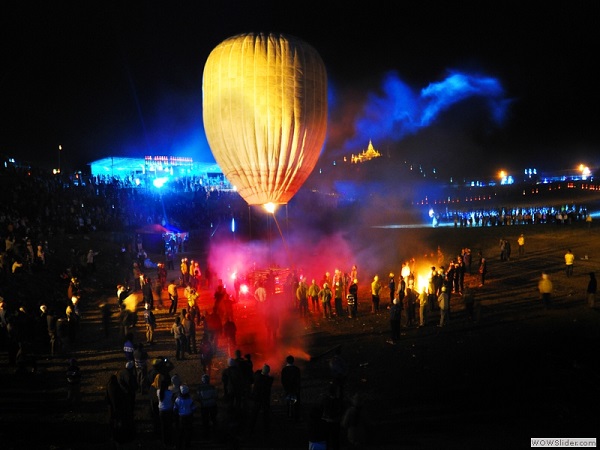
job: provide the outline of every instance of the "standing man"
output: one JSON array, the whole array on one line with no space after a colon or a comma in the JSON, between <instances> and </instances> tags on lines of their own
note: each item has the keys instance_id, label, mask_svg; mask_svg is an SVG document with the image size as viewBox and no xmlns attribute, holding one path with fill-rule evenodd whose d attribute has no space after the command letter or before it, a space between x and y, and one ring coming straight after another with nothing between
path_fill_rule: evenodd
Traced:
<instances>
[{"instance_id":1,"label":"standing man","mask_svg":"<svg viewBox=\"0 0 600 450\"><path fill-rule=\"evenodd\" d=\"M441 293L438 298L438 303L440 310L440 322L438 327L444 327L447 322L447 316L449 309L449 295L447 291L447 286L442 286Z\"/></svg>"},{"instance_id":2,"label":"standing man","mask_svg":"<svg viewBox=\"0 0 600 450\"><path fill-rule=\"evenodd\" d=\"M94 273L96 268L95 264L95 260L94 258L100 253L98 252L94 252L93 249L89 249L89 250L86 256L86 262L88 274L92 274Z\"/></svg>"},{"instance_id":3,"label":"standing man","mask_svg":"<svg viewBox=\"0 0 600 450\"><path fill-rule=\"evenodd\" d=\"M573 269L575 257L571 250L569 248L564 256L566 269L566 273L567 277L571 277L573 273Z\"/></svg>"},{"instance_id":4,"label":"standing man","mask_svg":"<svg viewBox=\"0 0 600 450\"><path fill-rule=\"evenodd\" d=\"M419 307L419 323L418 327L422 327L425 326L426 308L428 304L429 296L428 291L427 293L427 288L423 287L422 291L419 295L418 299Z\"/></svg>"},{"instance_id":5,"label":"standing man","mask_svg":"<svg viewBox=\"0 0 600 450\"><path fill-rule=\"evenodd\" d=\"M593 309L595 308L595 300L597 289L597 281L595 277L595 273L590 271L589 275L590 279L587 287L587 291L588 306Z\"/></svg>"},{"instance_id":6,"label":"standing man","mask_svg":"<svg viewBox=\"0 0 600 450\"><path fill-rule=\"evenodd\" d=\"M335 306L336 316L338 318L342 317L343 313L343 306L342 302L343 288L340 281L336 281L334 285Z\"/></svg>"},{"instance_id":7,"label":"standing man","mask_svg":"<svg viewBox=\"0 0 600 450\"><path fill-rule=\"evenodd\" d=\"M467 287L463 294L463 299L468 320L472 322L475 318L474 313L475 299L475 295L473 291L470 287Z\"/></svg>"},{"instance_id":8,"label":"standing man","mask_svg":"<svg viewBox=\"0 0 600 450\"><path fill-rule=\"evenodd\" d=\"M154 343L153 338L153 333L156 328L156 319L154 314L149 304L145 303L144 320L146 328L146 344L151 345Z\"/></svg>"},{"instance_id":9,"label":"standing man","mask_svg":"<svg viewBox=\"0 0 600 450\"><path fill-rule=\"evenodd\" d=\"M150 310L155 309L153 308L154 302L153 291L152 286L152 282L151 278L144 275L140 276L140 282L142 290L143 302L148 305Z\"/></svg>"},{"instance_id":10,"label":"standing man","mask_svg":"<svg viewBox=\"0 0 600 450\"><path fill-rule=\"evenodd\" d=\"M173 409L174 418L178 432L176 442L177 442L176 449L190 448L193 434L194 412L196 411L197 407L190 394L188 385L182 384L180 387L180 395L177 396L174 402Z\"/></svg>"},{"instance_id":11,"label":"standing man","mask_svg":"<svg viewBox=\"0 0 600 450\"><path fill-rule=\"evenodd\" d=\"M347 298L348 312L349 318L356 318L357 314L358 300L358 284L357 286L358 281L357 279L353 279L349 287L349 292Z\"/></svg>"},{"instance_id":12,"label":"standing man","mask_svg":"<svg viewBox=\"0 0 600 450\"><path fill-rule=\"evenodd\" d=\"M520 235L517 240L518 246L518 255L520 259L523 255L524 257L525 248L524 250L525 243L525 239L524 234L520 234Z\"/></svg>"},{"instance_id":13,"label":"standing man","mask_svg":"<svg viewBox=\"0 0 600 450\"><path fill-rule=\"evenodd\" d=\"M400 337L401 312L402 306L400 303L398 298L394 298L391 305L390 310L390 340L386 341L388 343L394 345L396 344Z\"/></svg>"},{"instance_id":14,"label":"standing man","mask_svg":"<svg viewBox=\"0 0 600 450\"><path fill-rule=\"evenodd\" d=\"M485 280L487 272L487 262L485 258L483 256L481 252L479 252L480 261L479 266L479 271L481 278L480 287L483 287L485 283Z\"/></svg>"},{"instance_id":15,"label":"standing man","mask_svg":"<svg viewBox=\"0 0 600 450\"><path fill-rule=\"evenodd\" d=\"M265 312L265 305L267 298L267 291L265 287L263 282L261 281L256 289L254 293L254 295L256 302L257 308L259 312Z\"/></svg>"},{"instance_id":16,"label":"standing man","mask_svg":"<svg viewBox=\"0 0 600 450\"><path fill-rule=\"evenodd\" d=\"M380 293L382 287L378 276L379 275L375 275L371 284L372 300L372 313L379 313Z\"/></svg>"},{"instance_id":17,"label":"standing man","mask_svg":"<svg viewBox=\"0 0 600 450\"><path fill-rule=\"evenodd\" d=\"M263 433L268 436L270 432L270 414L271 390L273 383L273 377L269 375L270 371L270 366L264 363L263 369L255 372L252 395L254 403L251 416L250 431L252 434L255 428L256 422L260 413L262 413L263 419Z\"/></svg>"},{"instance_id":18,"label":"standing man","mask_svg":"<svg viewBox=\"0 0 600 450\"><path fill-rule=\"evenodd\" d=\"M202 424L203 436L205 439L209 439L212 433L216 430L217 424L217 419L218 405L217 401L218 395L216 387L210 383L210 378L208 374L204 374L201 379L201 383L198 388L197 397L200 404L200 408Z\"/></svg>"},{"instance_id":19,"label":"standing man","mask_svg":"<svg viewBox=\"0 0 600 450\"><path fill-rule=\"evenodd\" d=\"M119 284L118 286L117 284L117 303L120 310L121 306L126 298L127 298L129 294L127 288L123 285Z\"/></svg>"},{"instance_id":20,"label":"standing man","mask_svg":"<svg viewBox=\"0 0 600 450\"><path fill-rule=\"evenodd\" d=\"M171 304L169 308L169 314L176 315L176 314L178 299L177 284L176 286L175 281L173 278L167 288L169 297Z\"/></svg>"},{"instance_id":21,"label":"standing man","mask_svg":"<svg viewBox=\"0 0 600 450\"><path fill-rule=\"evenodd\" d=\"M301 317L308 317L308 288L306 283L301 276L296 291L296 295L299 307Z\"/></svg>"},{"instance_id":22,"label":"standing man","mask_svg":"<svg viewBox=\"0 0 600 450\"><path fill-rule=\"evenodd\" d=\"M76 360L71 358L69 361L69 365L66 372L67 388L67 401L70 408L77 406L81 403L81 394L80 390L81 380L81 372Z\"/></svg>"},{"instance_id":23,"label":"standing man","mask_svg":"<svg viewBox=\"0 0 600 450\"><path fill-rule=\"evenodd\" d=\"M126 362L133 362L134 360L134 356L133 354L135 349L134 342L134 336L132 332L128 332L125 337L125 341L123 347L124 354Z\"/></svg>"},{"instance_id":24,"label":"standing man","mask_svg":"<svg viewBox=\"0 0 600 450\"><path fill-rule=\"evenodd\" d=\"M538 284L538 287L542 301L546 309L550 308L551 296L553 290L553 286L548 274L542 273L541 279Z\"/></svg>"},{"instance_id":25,"label":"standing man","mask_svg":"<svg viewBox=\"0 0 600 450\"><path fill-rule=\"evenodd\" d=\"M185 360L185 354L187 347L185 332L184 328L181 322L181 316L176 316L173 324L170 331L174 338L176 346L176 360Z\"/></svg>"},{"instance_id":26,"label":"standing man","mask_svg":"<svg viewBox=\"0 0 600 450\"><path fill-rule=\"evenodd\" d=\"M332 318L331 304L332 292L329 287L328 283L324 283L323 288L319 293L319 297L322 304L323 314L323 318Z\"/></svg>"},{"instance_id":27,"label":"standing man","mask_svg":"<svg viewBox=\"0 0 600 450\"><path fill-rule=\"evenodd\" d=\"M436 267L432 265L430 277L428 281L428 306L429 312L433 312L435 309L435 305L437 298L437 283L436 285L437 278L437 274Z\"/></svg>"},{"instance_id":28,"label":"standing man","mask_svg":"<svg viewBox=\"0 0 600 450\"><path fill-rule=\"evenodd\" d=\"M181 261L180 267L181 277L181 282L184 287L189 285L189 274L188 259L184 257Z\"/></svg>"},{"instance_id":29,"label":"standing man","mask_svg":"<svg viewBox=\"0 0 600 450\"><path fill-rule=\"evenodd\" d=\"M301 382L301 372L299 367L295 365L295 358L291 355L286 356L286 363L281 372L281 382L285 392L285 396L288 406L288 417L298 420L299 416Z\"/></svg>"},{"instance_id":30,"label":"standing man","mask_svg":"<svg viewBox=\"0 0 600 450\"><path fill-rule=\"evenodd\" d=\"M312 314L320 313L319 298L319 293L320 289L317 284L315 279L312 279L312 283L308 288L307 294L311 301Z\"/></svg>"},{"instance_id":31,"label":"standing man","mask_svg":"<svg viewBox=\"0 0 600 450\"><path fill-rule=\"evenodd\" d=\"M390 273L389 276L388 286L389 290L390 302L391 306L396 295L396 285L394 275L394 273Z\"/></svg>"}]
</instances>

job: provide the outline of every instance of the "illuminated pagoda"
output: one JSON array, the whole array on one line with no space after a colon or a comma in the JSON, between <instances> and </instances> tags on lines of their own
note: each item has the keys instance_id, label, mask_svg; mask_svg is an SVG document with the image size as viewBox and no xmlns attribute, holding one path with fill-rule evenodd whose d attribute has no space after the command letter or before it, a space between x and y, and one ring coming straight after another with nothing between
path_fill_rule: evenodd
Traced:
<instances>
[{"instance_id":1,"label":"illuminated pagoda","mask_svg":"<svg viewBox=\"0 0 600 450\"><path fill-rule=\"evenodd\" d=\"M367 149L362 151L360 154L351 156L351 163L360 163L365 162L371 160L375 158L381 157L381 154L374 148L371 140L370 139Z\"/></svg>"}]
</instances>

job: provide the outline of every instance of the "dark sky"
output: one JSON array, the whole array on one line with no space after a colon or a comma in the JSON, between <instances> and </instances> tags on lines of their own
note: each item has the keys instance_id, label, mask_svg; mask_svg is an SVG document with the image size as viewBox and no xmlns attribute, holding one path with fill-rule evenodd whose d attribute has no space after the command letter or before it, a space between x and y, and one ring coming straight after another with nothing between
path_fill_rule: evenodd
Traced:
<instances>
[{"instance_id":1,"label":"dark sky","mask_svg":"<svg viewBox=\"0 0 600 450\"><path fill-rule=\"evenodd\" d=\"M55 168L60 144L63 168L77 168L103 156L188 155L196 160L213 161L204 134L202 122L202 71L210 51L227 37L246 32L282 32L300 37L315 47L326 64L331 97L327 138L320 165L366 147L370 138L381 152L448 170L487 171L533 167L556 171L582 162L595 169L600 163L600 92L596 66L600 48L599 6L597 1L552 2L532 1L436 1L400 2L375 0L357 3L330 1L228 1L130 2L126 1L78 2L4 2L0 9L1 45L0 92L3 111L0 138L0 154L28 159ZM427 110L431 120L422 121Z\"/></svg>"}]
</instances>

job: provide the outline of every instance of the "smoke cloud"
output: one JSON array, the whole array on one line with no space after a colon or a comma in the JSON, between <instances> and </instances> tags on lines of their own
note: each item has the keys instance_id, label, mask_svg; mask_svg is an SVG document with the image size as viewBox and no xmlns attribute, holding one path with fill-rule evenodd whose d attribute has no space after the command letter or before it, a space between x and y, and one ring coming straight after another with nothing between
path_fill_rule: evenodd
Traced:
<instances>
[{"instance_id":1,"label":"smoke cloud","mask_svg":"<svg viewBox=\"0 0 600 450\"><path fill-rule=\"evenodd\" d=\"M394 72L387 73L383 79L380 92L369 92L358 110L356 97L352 97L346 102L338 98L340 96L330 97L334 102L332 107L344 108L345 113L340 116L342 124L333 124L332 140L341 136L340 128L346 132L346 138L340 147L345 152L354 152L365 147L365 141L371 140L375 142L388 141L396 142L436 123L442 113L449 111L455 106L468 99L479 98L485 102L490 121L494 126L501 127L504 123L510 103L499 80L493 77L450 70L445 79L430 84L419 90L408 85ZM349 133L347 120L355 111L353 130Z\"/></svg>"}]
</instances>

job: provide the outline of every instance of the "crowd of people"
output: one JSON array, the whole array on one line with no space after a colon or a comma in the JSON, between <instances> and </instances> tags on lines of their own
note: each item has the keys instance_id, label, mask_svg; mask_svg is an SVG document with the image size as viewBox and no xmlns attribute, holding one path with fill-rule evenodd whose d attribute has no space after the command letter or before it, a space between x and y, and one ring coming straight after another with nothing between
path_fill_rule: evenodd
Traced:
<instances>
[{"instance_id":1,"label":"crowd of people","mask_svg":"<svg viewBox=\"0 0 600 450\"><path fill-rule=\"evenodd\" d=\"M123 337L123 353L122 368L107 374L106 399L109 411L108 421L111 439L118 446L128 445L137 439L136 410L139 414L139 398L148 398L156 433L167 448L188 448L199 433L204 440L224 435L230 448L238 448L245 435L252 436L257 429L266 437L271 432L273 375L268 364L254 371L250 353L243 356L236 346L232 299L219 279L214 294L215 306L203 315L197 307L198 290L209 288L193 261L183 258L180 268L181 276L168 282L158 267L155 279L138 262L131 252L131 274L117 288L118 325ZM80 340L81 327L85 322L86 309L80 307L82 296L90 307L81 280L90 286L98 268L94 259L100 253L90 248L77 271L59 274L57 297L15 297L11 296L35 276L40 281L53 271L53 259L26 264L21 270L7 274L7 284L2 286L4 298L0 299L0 346L8 353L8 365L22 376L38 370L38 358L42 355L56 361L67 359L66 384L68 408L77 409L81 402L81 385L85 375L74 357L85 343ZM324 402L316 407L320 415L316 418L313 410L307 437L315 448L340 448L343 418L347 407L356 414L357 402L344 400L342 386L344 367L340 354L331 358L335 373L330 380L336 389L324 385ZM194 379L182 380L172 373L174 365L168 357L150 358L149 351L155 343L156 308L167 308L161 303L164 290L172 301L168 314L173 316L172 332L175 343L174 362L183 361L187 355L199 355L202 371L201 383L195 388ZM281 370L281 385L285 395L287 416L296 422L306 414L302 409L301 374L293 356L289 354ZM322 308L333 318L331 305L325 306L332 298L323 298L328 282L337 289L336 304L348 275L336 270L334 276L325 275L315 298L318 311ZM294 307L304 311L308 309L308 290L302 278L291 272L285 284L295 289ZM99 305L103 331L107 338L111 333L115 314L114 305L105 302ZM220 339L226 342L227 367L219 378L213 378L212 360L223 346L218 343ZM272 277L258 281L257 290L264 284L269 296L274 295ZM145 340L137 341L138 314L143 320ZM270 343L276 343L278 325L271 322ZM360 425L355 417L348 421L348 429L356 430ZM143 308L140 316L137 301L132 308L131 299L140 297ZM180 308L179 298L183 292L187 307ZM6 254L16 258L18 253L12 246ZM193 429L196 422L201 424L199 432ZM338 306L335 317L343 315ZM199 334L196 343L195 328Z\"/></svg>"},{"instance_id":2,"label":"crowd of people","mask_svg":"<svg viewBox=\"0 0 600 450\"><path fill-rule=\"evenodd\" d=\"M455 227L475 227L521 225L556 224L562 225L591 220L586 207L582 205L570 205L566 207L562 206L526 207L488 208L471 210L451 211L435 214L433 218L435 225L447 224L451 224Z\"/></svg>"},{"instance_id":3,"label":"crowd of people","mask_svg":"<svg viewBox=\"0 0 600 450\"><path fill-rule=\"evenodd\" d=\"M147 396L157 433L165 446L189 447L194 432L194 415L200 413L203 437L209 439L217 433L217 424L224 424L231 448L238 448L243 431L252 434L258 428L268 435L271 425L271 401L274 378L268 363L254 370L251 354L242 355L237 345L235 323L231 306L232 297L223 291L222 283L217 283L214 310L200 313L194 296L200 288L212 288L212 283L201 285L202 276L193 261L182 261L180 278L168 280L159 266L154 280L143 273L142 261L136 261L139 248L132 248L123 264L131 268L117 291L124 355L122 368L108 377L106 396L110 411L111 438L119 444L135 440L134 410L137 396ZM0 266L0 345L8 356L8 364L19 373L36 370L36 353L70 358L67 373L68 401L74 405L80 401L81 370L72 354L77 347L85 312L80 306L87 293L81 286L81 279L91 280L97 269L95 261L98 251L90 247L74 255L72 260L57 267L49 241L57 234L90 232L96 230L131 230L142 224L160 222L167 208L170 220L189 226L191 221L210 221L221 214L225 217L231 214L227 206L237 199L224 192L195 189L164 196L93 179L77 184L37 173L14 171L0 178L13 188L1 190L0 224L5 244ZM431 267L426 286L417 286L413 261L405 262L397 278L391 271L388 282L391 344L399 342L403 316L406 327L426 326L434 311L439 311L439 327L445 327L450 319L450 295L462 295L469 320L477 320L475 292L464 284L465 273L470 275L474 264L482 286L486 280L486 258L480 253L473 264L470 249L464 250L450 262ZM307 415L311 448L340 448L340 432L345 429L349 443L358 447L364 441L366 424L359 417L364 400L358 395L349 396L344 391L348 369L338 347L330 361L331 373L324 402L303 412L300 371L291 354L287 357L280 376L290 419L298 420L302 414ZM358 298L358 270L355 264L347 271L338 269L313 278L290 271L284 283L288 304L302 317L312 316L330 320L357 318L359 303L371 302L370 313L377 314L388 308L382 297L384 286L376 274L370 284L371 299ZM166 291L169 298L175 361L184 361L187 355L198 354L202 370L201 382L194 392L193 380L182 380L172 373L174 366L168 357L149 359L147 348L155 344L154 301L162 298L162 291ZM274 293L273 276L257 280L252 288L257 310L265 312L265 324L270 339L277 341L277 314L268 314L265 306ZM125 301L133 291L142 294L144 332L145 342L136 342L131 330L137 326L137 309L129 309ZM218 350L220 337L226 341L227 366L219 380L213 377L212 360ZM33 276L41 280L47 295L41 296L26 289ZM103 329L109 333L112 313L109 305L102 304ZM510 245L500 240L500 261L511 260ZM506 214L497 224L525 223L527 217L506 220ZM183 289L187 307L178 311L179 292ZM518 242L518 256L524 254L525 242L522 235ZM205 212L190 217L189 207ZM467 219L464 226L479 225Z\"/></svg>"}]
</instances>

